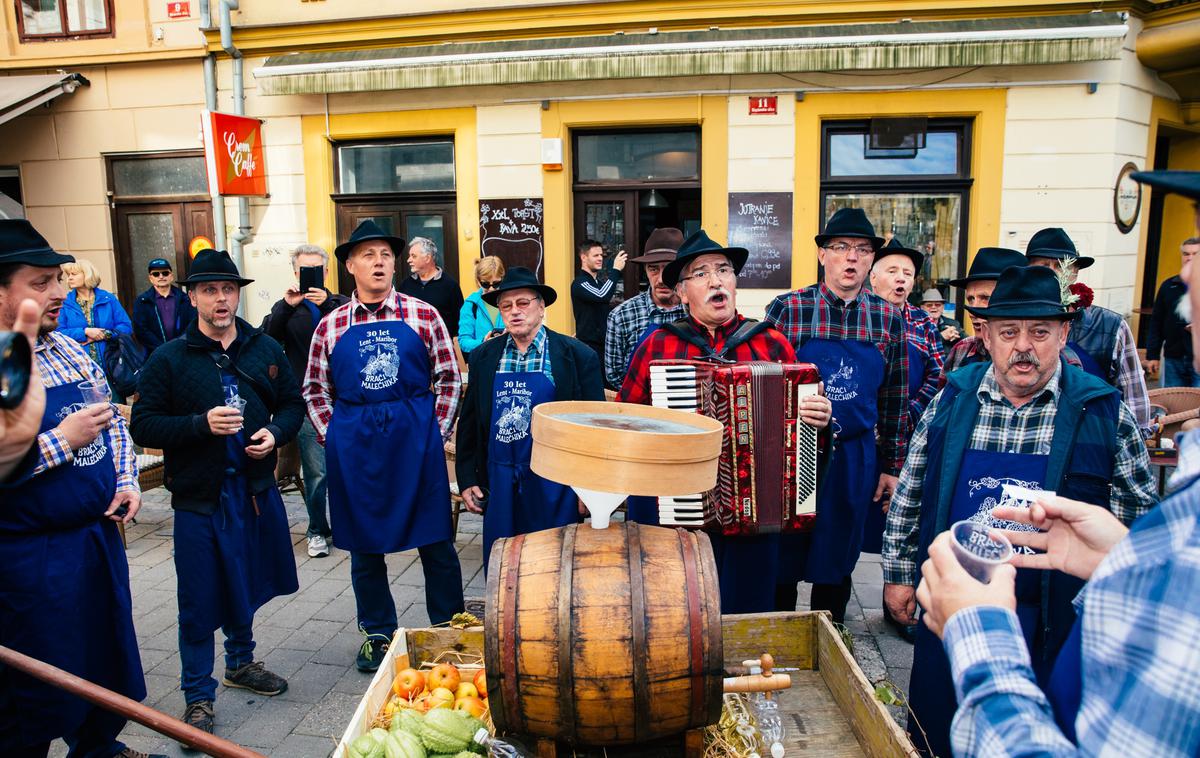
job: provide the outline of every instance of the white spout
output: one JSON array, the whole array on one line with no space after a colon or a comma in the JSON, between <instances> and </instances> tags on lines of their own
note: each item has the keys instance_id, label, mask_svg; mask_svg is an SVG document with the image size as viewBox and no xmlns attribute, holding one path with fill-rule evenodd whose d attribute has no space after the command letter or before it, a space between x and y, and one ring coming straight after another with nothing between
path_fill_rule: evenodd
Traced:
<instances>
[{"instance_id":1,"label":"white spout","mask_svg":"<svg viewBox=\"0 0 1200 758\"><path fill-rule=\"evenodd\" d=\"M591 526L596 529L604 529L608 527L611 515L627 495L619 493L600 492L579 487L573 487L574 490L587 507L591 516Z\"/></svg>"}]
</instances>

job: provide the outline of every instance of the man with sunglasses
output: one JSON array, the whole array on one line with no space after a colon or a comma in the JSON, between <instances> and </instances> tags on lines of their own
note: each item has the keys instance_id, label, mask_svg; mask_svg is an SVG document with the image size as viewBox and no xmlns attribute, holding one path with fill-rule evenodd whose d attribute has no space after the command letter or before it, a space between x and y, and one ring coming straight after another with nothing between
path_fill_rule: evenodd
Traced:
<instances>
[{"instance_id":1,"label":"man with sunglasses","mask_svg":"<svg viewBox=\"0 0 1200 758\"><path fill-rule=\"evenodd\" d=\"M147 352L147 356L162 344L182 334L187 325L195 318L196 313L189 300L180 288L174 284L175 279L170 262L162 257L152 259L148 265L148 277L151 287L139 295L134 301L131 317L134 336Z\"/></svg>"},{"instance_id":2,"label":"man with sunglasses","mask_svg":"<svg viewBox=\"0 0 1200 758\"><path fill-rule=\"evenodd\" d=\"M861 208L841 208L829 219L823 233L816 236L818 260L825 270L822 282L778 297L767 307L766 320L776 326L792 344L799 360L817 364L833 407L837 449L825 481L838 483L819 491L816 527L812 533L785 536L777 604L779 610L795 610L797 598L796 581L812 582L811 609L832 611L834 621L842 624L852 587L851 574L858 560L869 504L887 505L906 455L908 432L908 359L904 315L898 308L862 287L883 242ZM877 481L863 473L880 471ZM877 468L877 437L882 458Z\"/></svg>"},{"instance_id":3,"label":"man with sunglasses","mask_svg":"<svg viewBox=\"0 0 1200 758\"><path fill-rule=\"evenodd\" d=\"M543 402L575 400L605 400L598 360L590 347L578 340L553 331L544 326L545 309L556 301L556 290L539 282L533 272L523 267L509 268L499 286L484 293L483 300L499 309L507 329L507 336L487 341L472 351L469 364L469 382L458 427L456 474L465 505L471 512L484 514L483 555L485 573L494 540L574 523L579 520L578 499L570 487L546 480L529 470L532 442L530 427L533 407Z\"/></svg>"}]
</instances>

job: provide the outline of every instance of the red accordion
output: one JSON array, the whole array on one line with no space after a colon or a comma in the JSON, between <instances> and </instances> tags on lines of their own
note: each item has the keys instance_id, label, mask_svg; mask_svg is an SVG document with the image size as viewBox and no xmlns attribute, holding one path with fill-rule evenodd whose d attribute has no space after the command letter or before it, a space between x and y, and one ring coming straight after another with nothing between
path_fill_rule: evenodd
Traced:
<instances>
[{"instance_id":1,"label":"red accordion","mask_svg":"<svg viewBox=\"0 0 1200 758\"><path fill-rule=\"evenodd\" d=\"M721 364L695 360L657 360L650 363L652 405L700 413L720 421L725 427L716 488L686 497L659 497L659 524L719 531L730 536L778 532L811 531L816 517L818 431L801 421L799 411L801 398L817 392L820 379L816 366L806 363L777 363L757 361L733 364Z\"/></svg>"}]
</instances>

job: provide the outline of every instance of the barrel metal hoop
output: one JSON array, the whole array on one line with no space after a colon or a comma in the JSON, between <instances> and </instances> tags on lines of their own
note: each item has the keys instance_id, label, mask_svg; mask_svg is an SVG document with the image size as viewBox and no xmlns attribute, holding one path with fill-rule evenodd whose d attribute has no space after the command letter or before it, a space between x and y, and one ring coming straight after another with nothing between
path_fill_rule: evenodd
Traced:
<instances>
[{"instance_id":1,"label":"barrel metal hoop","mask_svg":"<svg viewBox=\"0 0 1200 758\"><path fill-rule=\"evenodd\" d=\"M632 635L632 653L635 740L641 741L649 738L651 709L650 698L651 685L647 675L647 633L646 602L644 592L643 559L639 526L635 523L630 523L626 526L631 605Z\"/></svg>"},{"instance_id":2,"label":"barrel metal hoop","mask_svg":"<svg viewBox=\"0 0 1200 758\"><path fill-rule=\"evenodd\" d=\"M683 562L688 612L688 628L691 688L691 726L703 726L706 722L705 687L704 647L702 634L705 627L701 603L701 589L695 552L697 548L695 537L686 529L676 529L680 543Z\"/></svg>"},{"instance_id":3,"label":"barrel metal hoop","mask_svg":"<svg viewBox=\"0 0 1200 758\"><path fill-rule=\"evenodd\" d=\"M572 621L574 553L577 529L577 525L569 525L562 530L562 540L559 569L558 604L558 685L560 709L560 735L573 740L577 727L577 718L574 685Z\"/></svg>"},{"instance_id":4,"label":"barrel metal hoop","mask_svg":"<svg viewBox=\"0 0 1200 758\"><path fill-rule=\"evenodd\" d=\"M517 652L519 645L516 628L518 583L520 575L519 564L524 537L522 533L511 538L508 543L507 557L504 564L502 615L503 620L502 671L501 687L504 700L503 704L510 729L520 732L528 731L520 704L520 676L517 665Z\"/></svg>"}]
</instances>

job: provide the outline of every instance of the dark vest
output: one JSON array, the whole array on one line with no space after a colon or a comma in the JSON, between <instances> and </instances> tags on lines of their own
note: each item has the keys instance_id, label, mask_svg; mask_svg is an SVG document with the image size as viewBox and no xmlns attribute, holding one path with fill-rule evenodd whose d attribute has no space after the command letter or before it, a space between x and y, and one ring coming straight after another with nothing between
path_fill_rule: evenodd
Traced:
<instances>
[{"instance_id":1,"label":"dark vest","mask_svg":"<svg viewBox=\"0 0 1200 758\"><path fill-rule=\"evenodd\" d=\"M1113 466L1117 450L1117 430L1121 400L1118 391L1079 368L1063 362L1059 397L1044 487L1062 496L1109 509ZM952 498L962 462L980 410L977 390L991 363L975 363L962 368L950 375L928 425L927 462L919 521L918 575L934 537L947 529ZM1041 607L1042 628L1039 633L1043 655L1055 656L1075 620L1072 601L1085 582L1061 572L1045 571L1042 580Z\"/></svg>"},{"instance_id":2,"label":"dark vest","mask_svg":"<svg viewBox=\"0 0 1200 758\"><path fill-rule=\"evenodd\" d=\"M1102 377L1115 386L1118 372L1118 368L1112 359L1117 339L1123 320L1117 313L1102 307L1092 306L1084 309L1070 328L1069 339L1090 355L1097 365Z\"/></svg>"}]
</instances>

